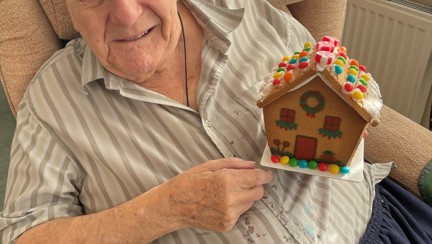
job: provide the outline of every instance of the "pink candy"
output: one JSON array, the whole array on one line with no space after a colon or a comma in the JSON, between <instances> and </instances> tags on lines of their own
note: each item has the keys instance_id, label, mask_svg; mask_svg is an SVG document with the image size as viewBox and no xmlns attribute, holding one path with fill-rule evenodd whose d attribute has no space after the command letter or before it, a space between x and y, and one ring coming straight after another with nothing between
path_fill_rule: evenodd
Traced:
<instances>
[{"instance_id":1,"label":"pink candy","mask_svg":"<svg viewBox=\"0 0 432 244\"><path fill-rule=\"evenodd\" d=\"M333 52L335 48L335 45L333 43L325 41L321 41L316 44L316 50L318 51L322 51Z\"/></svg>"},{"instance_id":2,"label":"pink candy","mask_svg":"<svg viewBox=\"0 0 432 244\"><path fill-rule=\"evenodd\" d=\"M340 41L336 38L329 36L323 36L322 39L322 41L331 43L332 44L336 47L340 45Z\"/></svg>"},{"instance_id":3,"label":"pink candy","mask_svg":"<svg viewBox=\"0 0 432 244\"><path fill-rule=\"evenodd\" d=\"M335 58L335 56L333 53L324 51L318 51L315 56L315 59L318 64L322 67L326 67L328 65L332 64Z\"/></svg>"}]
</instances>

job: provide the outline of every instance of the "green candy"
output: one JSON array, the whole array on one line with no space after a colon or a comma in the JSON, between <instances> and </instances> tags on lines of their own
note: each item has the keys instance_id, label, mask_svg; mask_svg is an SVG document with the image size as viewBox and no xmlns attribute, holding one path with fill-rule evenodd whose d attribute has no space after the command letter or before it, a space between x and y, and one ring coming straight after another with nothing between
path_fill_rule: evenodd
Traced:
<instances>
[{"instance_id":1,"label":"green candy","mask_svg":"<svg viewBox=\"0 0 432 244\"><path fill-rule=\"evenodd\" d=\"M354 65L350 65L350 69L356 69L354 70L359 71L359 68L358 67Z\"/></svg>"},{"instance_id":2,"label":"green candy","mask_svg":"<svg viewBox=\"0 0 432 244\"><path fill-rule=\"evenodd\" d=\"M318 163L316 161L312 160L313 161L309 161L308 168L312 169L316 169L318 167Z\"/></svg>"},{"instance_id":3,"label":"green candy","mask_svg":"<svg viewBox=\"0 0 432 244\"><path fill-rule=\"evenodd\" d=\"M289 165L293 167L294 167L298 166L298 162L297 159L293 158L292 157L289 161Z\"/></svg>"},{"instance_id":4,"label":"green candy","mask_svg":"<svg viewBox=\"0 0 432 244\"><path fill-rule=\"evenodd\" d=\"M341 60L344 64L346 63L346 59L342 56L339 56L337 59Z\"/></svg>"}]
</instances>

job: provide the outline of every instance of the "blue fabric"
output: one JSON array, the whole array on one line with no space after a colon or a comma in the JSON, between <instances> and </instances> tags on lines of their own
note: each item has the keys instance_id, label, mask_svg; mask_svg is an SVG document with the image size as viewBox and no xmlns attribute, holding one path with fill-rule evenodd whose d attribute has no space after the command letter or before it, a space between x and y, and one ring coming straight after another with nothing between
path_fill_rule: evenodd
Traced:
<instances>
[{"instance_id":1,"label":"blue fabric","mask_svg":"<svg viewBox=\"0 0 432 244\"><path fill-rule=\"evenodd\" d=\"M418 244L425 243L432 243L432 207L427 204L412 194L390 179L385 179L376 186L376 196L374 202L372 215L363 238L360 243L414 243Z\"/></svg>"}]
</instances>

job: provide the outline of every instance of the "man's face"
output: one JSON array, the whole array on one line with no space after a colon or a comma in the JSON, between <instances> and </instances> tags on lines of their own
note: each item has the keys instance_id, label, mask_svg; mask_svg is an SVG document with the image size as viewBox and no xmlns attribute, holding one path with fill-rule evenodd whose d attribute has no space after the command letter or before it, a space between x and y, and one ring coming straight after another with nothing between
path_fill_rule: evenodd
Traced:
<instances>
[{"instance_id":1,"label":"man's face","mask_svg":"<svg viewBox=\"0 0 432 244\"><path fill-rule=\"evenodd\" d=\"M176 46L181 32L177 14L177 0L67 0L68 7L74 26L95 54L98 59L107 70L121 77L134 81L138 83L146 79L162 67L169 58Z\"/></svg>"}]
</instances>

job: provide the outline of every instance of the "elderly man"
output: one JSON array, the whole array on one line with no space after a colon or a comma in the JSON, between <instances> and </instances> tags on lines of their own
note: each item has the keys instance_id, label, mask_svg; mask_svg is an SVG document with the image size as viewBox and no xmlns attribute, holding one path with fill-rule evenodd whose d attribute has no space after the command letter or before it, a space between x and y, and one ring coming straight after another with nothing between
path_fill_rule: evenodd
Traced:
<instances>
[{"instance_id":1,"label":"elderly man","mask_svg":"<svg viewBox=\"0 0 432 244\"><path fill-rule=\"evenodd\" d=\"M263 130L261 112L256 106L257 88L281 56L301 49L304 42L312 40L310 34L293 18L275 9L264 0L242 1L154 0L66 0L75 27L83 37L72 41L61 51L55 54L40 70L30 85L21 104L17 120L18 124L13 143L5 208L0 219L4 242L31 243L141 243L155 241L162 243L273 243L292 242L347 243L358 242L364 233L371 213L375 183L388 174L388 168L365 166L363 183L352 183L299 174L260 169L254 164L260 159L266 142Z\"/></svg>"}]
</instances>

